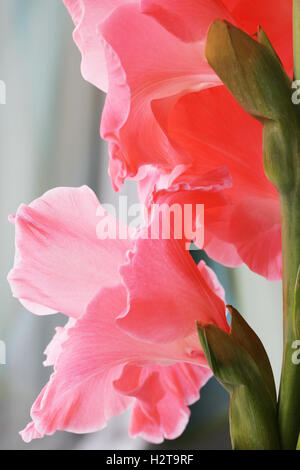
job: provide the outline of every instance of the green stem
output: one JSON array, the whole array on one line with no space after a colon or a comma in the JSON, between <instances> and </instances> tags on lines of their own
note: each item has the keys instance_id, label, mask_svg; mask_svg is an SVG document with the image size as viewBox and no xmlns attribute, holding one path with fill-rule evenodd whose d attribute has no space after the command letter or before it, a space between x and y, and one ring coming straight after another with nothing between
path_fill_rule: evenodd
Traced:
<instances>
[{"instance_id":1,"label":"green stem","mask_svg":"<svg viewBox=\"0 0 300 470\"><path fill-rule=\"evenodd\" d=\"M300 366L293 361L293 355L295 351L293 344L299 337L300 304L295 293L295 289L300 262L300 187L292 193L287 195L281 195L282 237L283 277L284 324L284 351L279 403L279 422L281 438L281 444L284 449L296 449L300 428L300 408L298 403L300 395Z\"/></svg>"},{"instance_id":2,"label":"green stem","mask_svg":"<svg viewBox=\"0 0 300 470\"><path fill-rule=\"evenodd\" d=\"M282 449L296 449L300 430L300 408L297 403L300 393L300 366L293 361L294 347L294 342L300 339L300 306L299 283L300 249L300 150L298 141L295 136L293 152L294 164L294 189L280 194L282 225L282 250L283 272L283 308L284 318L283 322L284 332L284 350L279 401L279 424ZM294 68L294 79L300 79L300 0L294 0L293 7L293 16Z\"/></svg>"},{"instance_id":3,"label":"green stem","mask_svg":"<svg viewBox=\"0 0 300 470\"><path fill-rule=\"evenodd\" d=\"M300 0L294 0L293 9L293 32L294 38L293 43L294 41L294 79L300 79Z\"/></svg>"}]
</instances>

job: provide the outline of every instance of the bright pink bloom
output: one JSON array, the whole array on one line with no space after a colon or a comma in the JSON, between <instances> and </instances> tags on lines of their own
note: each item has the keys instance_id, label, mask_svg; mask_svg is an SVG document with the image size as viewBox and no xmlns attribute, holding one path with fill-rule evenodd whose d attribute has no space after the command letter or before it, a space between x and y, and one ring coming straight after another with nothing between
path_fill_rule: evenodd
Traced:
<instances>
[{"instance_id":1,"label":"bright pink bloom","mask_svg":"<svg viewBox=\"0 0 300 470\"><path fill-rule=\"evenodd\" d=\"M119 188L126 177L136 175L140 167L146 164L154 164L165 171L171 171L177 163L191 162L191 156L176 147L168 134L160 128L168 119L174 105L182 95L220 84L219 80L206 62L204 54L206 36L210 23L217 18L227 19L252 34L256 33L258 25L262 26L270 37L288 70L292 72L292 0L277 0L275 9L273 0L170 0L132 0L64 0L76 25L74 38L82 54L82 68L84 77L108 93L101 126L102 136L110 141L110 172L115 189Z\"/></svg>"},{"instance_id":2,"label":"bright pink bloom","mask_svg":"<svg viewBox=\"0 0 300 470\"><path fill-rule=\"evenodd\" d=\"M188 405L199 399L199 390L211 376L196 333L196 321L216 324L228 332L223 291L214 274L202 261L197 268L185 246L185 240L147 240L140 238L136 240L101 240L97 238L98 210L100 205L90 188L60 188L50 191L28 206L22 205L13 219L16 229L16 255L15 266L9 276L13 292L35 312L44 314L59 310L70 318L66 326L58 329L54 338L46 350L47 358L44 365L54 365L54 372L32 407L31 413L32 421L21 434L25 441L53 434L58 429L80 433L96 431L104 427L109 419L131 406L130 434L157 443L166 438L175 438L182 432L189 418ZM214 188L210 176L199 190L205 196L205 188L215 192L221 188L221 176Z\"/></svg>"},{"instance_id":3,"label":"bright pink bloom","mask_svg":"<svg viewBox=\"0 0 300 470\"><path fill-rule=\"evenodd\" d=\"M279 205L275 190L263 174L261 125L245 114L226 91L206 62L204 54L206 36L210 23L217 18L227 19L251 34L255 33L259 24L266 31L279 54L288 72L292 74L292 0L277 0L275 9L273 0L156 0L97 2L90 0L72 1L64 0L76 24L75 39L82 53L84 74L86 78L108 92L101 125L102 136L110 142L110 173L114 187L118 189L126 177L140 176L144 165L154 165L160 172L169 173L177 169L185 170L183 179L187 178L186 168L198 173L226 165L233 176L233 189L228 191L229 204L226 211L216 214L216 223L206 231L205 249L210 256L228 266L236 266L244 262L254 271L274 281L281 278L281 243ZM108 78L108 88L98 82L104 72Z\"/></svg>"}]
</instances>

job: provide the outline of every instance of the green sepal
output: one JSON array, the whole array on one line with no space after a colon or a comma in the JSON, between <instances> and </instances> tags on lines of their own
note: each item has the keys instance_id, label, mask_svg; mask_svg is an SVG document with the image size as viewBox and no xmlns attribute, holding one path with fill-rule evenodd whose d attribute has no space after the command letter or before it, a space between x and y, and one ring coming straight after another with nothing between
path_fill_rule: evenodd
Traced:
<instances>
[{"instance_id":1,"label":"green sepal","mask_svg":"<svg viewBox=\"0 0 300 470\"><path fill-rule=\"evenodd\" d=\"M248 114L260 121L264 126L263 132L264 146L264 166L266 174L279 191L287 193L294 189L299 172L297 158L300 148L300 116L298 107L292 101L292 82L286 73L276 52L263 30L259 28L256 40L231 24L225 21L217 20L211 26L207 37L206 55L208 62L235 98Z\"/></svg>"},{"instance_id":2,"label":"green sepal","mask_svg":"<svg viewBox=\"0 0 300 470\"><path fill-rule=\"evenodd\" d=\"M234 449L245 450L256 449L261 450L280 449L279 437L277 421L276 392L272 370L268 357L262 344L258 337L241 316L234 308L230 307L232 314L232 321L230 335L214 325L198 326L199 338L208 363L217 379L230 394L231 399L229 415L231 438Z\"/></svg>"},{"instance_id":3,"label":"green sepal","mask_svg":"<svg viewBox=\"0 0 300 470\"><path fill-rule=\"evenodd\" d=\"M277 53L268 37L264 31L261 26L258 27L257 38L258 42L268 48L269 51L273 56L279 63L282 69L283 67L282 63Z\"/></svg>"}]
</instances>

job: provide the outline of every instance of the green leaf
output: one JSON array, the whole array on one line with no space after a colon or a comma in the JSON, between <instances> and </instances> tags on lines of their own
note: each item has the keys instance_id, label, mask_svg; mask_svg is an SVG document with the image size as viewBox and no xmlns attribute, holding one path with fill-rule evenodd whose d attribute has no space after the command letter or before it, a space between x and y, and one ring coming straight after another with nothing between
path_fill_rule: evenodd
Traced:
<instances>
[{"instance_id":1,"label":"green leaf","mask_svg":"<svg viewBox=\"0 0 300 470\"><path fill-rule=\"evenodd\" d=\"M291 97L291 82L284 70L270 42L263 31L259 29L258 38L263 42L260 43L244 32L227 22L218 20L211 25L208 35L206 49L206 56L209 63L227 87L248 113L261 120L280 120L286 113L286 108L292 108Z\"/></svg>"},{"instance_id":2,"label":"green leaf","mask_svg":"<svg viewBox=\"0 0 300 470\"><path fill-rule=\"evenodd\" d=\"M272 401L276 407L277 402L276 389L272 368L268 356L262 343L254 331L252 330L244 319L235 308L231 306L227 306L231 314L232 321L231 326L231 336L242 348L246 349L250 356L252 357L260 371L260 373L269 391Z\"/></svg>"},{"instance_id":3,"label":"green leaf","mask_svg":"<svg viewBox=\"0 0 300 470\"><path fill-rule=\"evenodd\" d=\"M230 414L230 424L232 444L234 449L280 449L278 428L277 424L276 393L274 381L270 363L262 343L254 332L236 310L230 307L232 314L232 323L230 335L214 325L198 326L199 338L207 360L216 378L231 395Z\"/></svg>"}]
</instances>

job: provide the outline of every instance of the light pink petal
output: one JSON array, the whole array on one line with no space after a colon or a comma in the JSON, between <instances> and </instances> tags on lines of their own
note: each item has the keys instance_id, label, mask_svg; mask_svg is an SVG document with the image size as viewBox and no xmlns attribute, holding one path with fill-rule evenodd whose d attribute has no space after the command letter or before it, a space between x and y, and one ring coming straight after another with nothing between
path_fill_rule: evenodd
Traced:
<instances>
[{"instance_id":1,"label":"light pink petal","mask_svg":"<svg viewBox=\"0 0 300 470\"><path fill-rule=\"evenodd\" d=\"M224 19L232 22L233 20L228 11L224 6L221 0L212 0L210 1L204 0L173 0L141 0L141 11L146 14L150 15L169 31L181 39L186 42L205 41L210 24L216 19Z\"/></svg>"},{"instance_id":2,"label":"light pink petal","mask_svg":"<svg viewBox=\"0 0 300 470\"><path fill-rule=\"evenodd\" d=\"M172 169L179 158L176 150L163 132L153 113L152 106L153 101L170 97L163 111L165 115L183 93L220 83L204 59L204 43L185 43L160 26L153 18L140 13L138 5L134 3L118 7L101 26L100 32L106 44L106 51L109 79L109 89L101 126L102 137L110 141L111 162L110 171L114 186L118 188L126 176L134 177L141 166L153 163L157 166ZM182 152L179 159L184 159Z\"/></svg>"},{"instance_id":3,"label":"light pink petal","mask_svg":"<svg viewBox=\"0 0 300 470\"><path fill-rule=\"evenodd\" d=\"M57 311L49 308L42 305L40 305L25 299L19 298L20 303L28 310L35 314L40 315L48 315L57 313ZM10 280L10 278L7 279Z\"/></svg>"},{"instance_id":4,"label":"light pink petal","mask_svg":"<svg viewBox=\"0 0 300 470\"><path fill-rule=\"evenodd\" d=\"M197 167L192 166L184 168L182 171L177 171L181 167L175 167L175 172L173 171L169 177L169 181L166 184L162 183L163 176L152 188L152 191L148 193L148 197L145 204L151 209L151 205L170 207L177 204L181 206L183 215L185 209L189 205L194 208L200 204L204 205L206 216L209 217L210 211L212 209L216 210L216 207L222 207L227 205L227 200L224 196L224 190L232 187L232 180L227 167L221 167L205 173L199 172Z\"/></svg>"},{"instance_id":5,"label":"light pink petal","mask_svg":"<svg viewBox=\"0 0 300 470\"><path fill-rule=\"evenodd\" d=\"M163 367L154 366L141 368L134 366L128 366L124 368L122 375L119 380L115 382L115 388L125 394L136 398L133 410L130 427L130 435L134 437L139 436L153 443L161 443L165 438L170 439L175 439L182 433L188 421L190 414L188 406L199 399L199 391L205 384L212 374L210 369L206 367L200 367L185 363L179 363L174 365Z\"/></svg>"},{"instance_id":6,"label":"light pink petal","mask_svg":"<svg viewBox=\"0 0 300 470\"><path fill-rule=\"evenodd\" d=\"M30 442L34 439L38 439L43 437L37 430L34 422L30 422L26 427L26 428L19 433L26 444Z\"/></svg>"},{"instance_id":7,"label":"light pink petal","mask_svg":"<svg viewBox=\"0 0 300 470\"><path fill-rule=\"evenodd\" d=\"M208 266L206 264L202 259L198 264L198 268L206 282L213 292L225 302L225 291L223 287L220 283L214 271Z\"/></svg>"},{"instance_id":8,"label":"light pink petal","mask_svg":"<svg viewBox=\"0 0 300 470\"><path fill-rule=\"evenodd\" d=\"M228 243L215 237L210 235L206 230L205 232L206 243L204 247L206 252L208 256L217 262L231 268L240 266L244 263L237 251L237 249L234 244Z\"/></svg>"},{"instance_id":9,"label":"light pink petal","mask_svg":"<svg viewBox=\"0 0 300 470\"><path fill-rule=\"evenodd\" d=\"M130 405L135 402L135 398L130 394L119 393L114 384L122 375L124 366L128 364L147 368L151 365L168 366L180 361L188 361L201 366L201 377L208 377L207 364L199 344L196 340L196 328L191 338L180 339L173 343L165 345L155 345L137 341L122 332L115 323L115 317L120 315L126 306L127 298L126 289L121 285L114 288L103 289L90 304L85 314L77 320L74 326L68 328L68 338L60 346L60 353L55 359L55 370L49 381L33 405L31 415L34 424L21 433L26 442L35 437L41 437L47 434L51 435L57 430L65 430L78 433L83 433L95 431L104 427L108 419L120 413ZM195 395L195 391L190 386L186 393ZM128 377L128 388L132 390L132 379ZM196 345L197 351L191 350Z\"/></svg>"},{"instance_id":10,"label":"light pink petal","mask_svg":"<svg viewBox=\"0 0 300 470\"><path fill-rule=\"evenodd\" d=\"M101 286L107 286L119 283L118 267L125 259L126 252L132 245L131 240L109 239L100 239L99 223L107 220L116 226L116 220L102 209L94 193L87 187L80 188L59 188L49 191L42 197L36 200L28 206L21 205L17 212L14 222L16 231L16 250L15 265L8 277L14 296L21 299L26 306L31 308L34 313L43 314L58 311L73 317L77 317L83 313L87 305Z\"/></svg>"},{"instance_id":11,"label":"light pink petal","mask_svg":"<svg viewBox=\"0 0 300 470\"><path fill-rule=\"evenodd\" d=\"M280 213L279 202L277 198L267 197L253 197L250 192L249 196L241 194L240 200L237 198L232 200L235 204L225 206L215 214L215 220L211 220L208 236L204 247L210 257L228 266L240 265L239 260L246 264L250 269L272 281L280 280L282 275L281 246L281 236Z\"/></svg>"},{"instance_id":12,"label":"light pink petal","mask_svg":"<svg viewBox=\"0 0 300 470\"><path fill-rule=\"evenodd\" d=\"M132 400L125 397L115 392L112 383L121 373L121 367L116 367L105 374L92 376L81 384L73 388L71 384L69 390L67 382L60 383L58 378L54 374L33 405L31 411L31 415L34 424L29 425L20 433L25 442L29 442L33 439L37 438L41 438L47 435L52 435L58 430L69 431L75 433L88 433L103 429L106 425L108 419L123 412L130 404ZM70 380L70 372L67 367L64 372Z\"/></svg>"},{"instance_id":13,"label":"light pink petal","mask_svg":"<svg viewBox=\"0 0 300 470\"><path fill-rule=\"evenodd\" d=\"M68 338L69 329L75 326L76 322L76 319L70 317L67 323L64 327L57 327L56 332L53 338L45 350L44 353L47 357L43 364L46 366L54 366L56 362L62 351L62 347L64 343Z\"/></svg>"},{"instance_id":14,"label":"light pink petal","mask_svg":"<svg viewBox=\"0 0 300 470\"><path fill-rule=\"evenodd\" d=\"M189 253L181 240L167 239L153 240L140 238L136 244L135 251L130 253L129 262L121 268L121 275L129 293L129 299L127 309L118 320L120 327L135 337L148 341L162 343L173 341L177 338L188 336L194 329L196 321L216 324L225 330L228 328L225 313L225 304L215 293L207 283L203 274L198 269Z\"/></svg>"},{"instance_id":15,"label":"light pink petal","mask_svg":"<svg viewBox=\"0 0 300 470\"><path fill-rule=\"evenodd\" d=\"M96 304L91 304L87 314L77 321L74 327L68 330L68 340L64 342L59 356L55 362L55 371L35 402L31 410L34 427L41 437L47 434L51 435L57 430L65 430L78 433L92 432L104 428L107 420L125 410L132 400L117 393L112 384L119 376L122 370L124 358L120 354L120 339L117 335L117 330L113 325L113 314L123 309L126 302L126 295L122 289L103 294ZM30 440L32 433L32 425L28 431L23 431L23 439Z\"/></svg>"},{"instance_id":16,"label":"light pink petal","mask_svg":"<svg viewBox=\"0 0 300 470\"><path fill-rule=\"evenodd\" d=\"M277 281L282 279L281 232L279 201L272 199L250 199L242 201L236 207L231 219L230 230L230 239L235 245L240 256L250 269L272 281Z\"/></svg>"},{"instance_id":17,"label":"light pink petal","mask_svg":"<svg viewBox=\"0 0 300 470\"><path fill-rule=\"evenodd\" d=\"M142 204L146 204L154 188L160 180L162 173L158 169L153 166L149 165L149 166L142 167L147 170L144 172L142 177L138 180L137 184L139 200Z\"/></svg>"},{"instance_id":18,"label":"light pink petal","mask_svg":"<svg viewBox=\"0 0 300 470\"><path fill-rule=\"evenodd\" d=\"M144 193L147 186L148 194L146 198L146 206L148 209L148 215L149 231L151 238L171 238L186 240L185 241L188 250L192 239L200 249L203 247L205 239L205 231L214 219L214 214L217 209L220 211L228 203L223 190L231 187L232 182L231 177L226 167L219 168L207 173L199 173L196 167L183 167L177 166L166 180L166 175L161 175L155 182L154 187L150 185L151 179L144 186Z\"/></svg>"},{"instance_id":19,"label":"light pink petal","mask_svg":"<svg viewBox=\"0 0 300 470\"><path fill-rule=\"evenodd\" d=\"M111 13L116 7L126 2L126 0L62 0L69 12L76 27L73 35L74 40L82 55L82 60L81 69L83 77L88 81L104 91L107 91L108 85L108 81L105 54L101 40L98 35L98 27Z\"/></svg>"},{"instance_id":20,"label":"light pink petal","mask_svg":"<svg viewBox=\"0 0 300 470\"><path fill-rule=\"evenodd\" d=\"M251 35L254 35L257 31L259 25L266 31L289 73L292 73L292 66L293 62L292 51L292 0L276 0L276 9L272 0L184 0L141 0L141 8L143 12L150 15L169 31L186 42L195 41L202 41L205 37L210 23L217 19L224 19L236 24L239 28L243 29Z\"/></svg>"}]
</instances>

